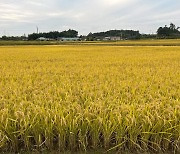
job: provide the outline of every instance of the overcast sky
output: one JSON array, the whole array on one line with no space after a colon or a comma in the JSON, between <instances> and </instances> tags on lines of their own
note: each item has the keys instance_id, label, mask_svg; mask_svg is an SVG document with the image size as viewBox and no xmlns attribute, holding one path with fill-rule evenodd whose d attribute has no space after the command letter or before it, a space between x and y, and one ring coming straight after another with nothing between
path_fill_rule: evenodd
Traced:
<instances>
[{"instance_id":1,"label":"overcast sky","mask_svg":"<svg viewBox=\"0 0 180 154\"><path fill-rule=\"evenodd\" d=\"M93 32L104 31L112 29L129 29L138 30L142 33L155 33L159 26L169 25L170 21L179 26L180 26L180 0L0 0L0 36L5 35L20 35L24 34L32 33L36 31L36 27L38 25L40 32L56 31L55 30L61 31L71 29L79 30L79 34L88 34L89 32Z\"/></svg>"}]
</instances>

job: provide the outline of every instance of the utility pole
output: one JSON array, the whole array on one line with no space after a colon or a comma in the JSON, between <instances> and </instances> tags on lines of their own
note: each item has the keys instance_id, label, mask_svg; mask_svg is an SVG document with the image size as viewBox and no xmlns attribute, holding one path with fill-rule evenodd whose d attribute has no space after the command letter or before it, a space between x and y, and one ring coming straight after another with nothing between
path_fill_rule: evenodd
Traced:
<instances>
[{"instance_id":1,"label":"utility pole","mask_svg":"<svg viewBox=\"0 0 180 154\"><path fill-rule=\"evenodd\" d=\"M4 30L3 35L6 36L6 30Z\"/></svg>"},{"instance_id":2,"label":"utility pole","mask_svg":"<svg viewBox=\"0 0 180 154\"><path fill-rule=\"evenodd\" d=\"M36 27L37 31L37 35L39 33L39 29L37 25Z\"/></svg>"},{"instance_id":3,"label":"utility pole","mask_svg":"<svg viewBox=\"0 0 180 154\"><path fill-rule=\"evenodd\" d=\"M123 35L121 31L121 40L123 40Z\"/></svg>"}]
</instances>

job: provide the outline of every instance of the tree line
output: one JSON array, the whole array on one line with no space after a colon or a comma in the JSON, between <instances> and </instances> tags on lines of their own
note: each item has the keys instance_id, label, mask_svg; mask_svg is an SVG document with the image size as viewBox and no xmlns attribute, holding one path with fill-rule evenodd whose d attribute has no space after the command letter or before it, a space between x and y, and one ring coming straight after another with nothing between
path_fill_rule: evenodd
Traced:
<instances>
[{"instance_id":1,"label":"tree line","mask_svg":"<svg viewBox=\"0 0 180 154\"><path fill-rule=\"evenodd\" d=\"M157 31L157 34L158 38L180 38L180 30L179 32L180 27L176 27L176 25L172 23L170 23L169 28L166 24L164 27L159 27Z\"/></svg>"},{"instance_id":2,"label":"tree line","mask_svg":"<svg viewBox=\"0 0 180 154\"><path fill-rule=\"evenodd\" d=\"M139 31L129 30L111 30L104 32L90 33L86 36L80 36L81 39L84 40L90 41L97 40L102 40L106 37L118 37L123 40L128 39L130 40L135 39L157 39L180 38L180 27L178 27L174 24L172 23L171 22L169 26L165 25L164 27L159 27L156 34L140 34ZM71 38L78 37L78 31L71 29L63 31L60 32L58 31L45 32L41 33L36 33L30 34L26 37L25 35L21 36L2 36L0 39L1 40L36 40L41 37L47 38L55 40L62 37L69 38Z\"/></svg>"},{"instance_id":3,"label":"tree line","mask_svg":"<svg viewBox=\"0 0 180 154\"><path fill-rule=\"evenodd\" d=\"M140 39L141 33L140 35L139 31L129 30L108 30L110 31L103 32L93 33L89 33L87 36L87 40L91 41L94 40L99 40L97 39L101 40L106 37L120 37L122 39Z\"/></svg>"},{"instance_id":4,"label":"tree line","mask_svg":"<svg viewBox=\"0 0 180 154\"><path fill-rule=\"evenodd\" d=\"M36 40L41 37L49 38L52 39L56 39L60 37L65 37L69 38L73 37L71 38L79 36L78 35L78 31L69 29L70 30L60 32L58 31L53 31L45 33L37 33L29 34L28 36L28 40Z\"/></svg>"}]
</instances>

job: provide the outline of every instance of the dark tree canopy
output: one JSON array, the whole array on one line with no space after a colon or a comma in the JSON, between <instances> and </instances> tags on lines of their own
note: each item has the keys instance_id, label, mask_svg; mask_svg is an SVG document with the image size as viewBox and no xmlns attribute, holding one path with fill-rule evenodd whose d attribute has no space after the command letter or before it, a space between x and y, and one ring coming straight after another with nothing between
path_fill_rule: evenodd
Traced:
<instances>
[{"instance_id":1,"label":"dark tree canopy","mask_svg":"<svg viewBox=\"0 0 180 154\"><path fill-rule=\"evenodd\" d=\"M180 27L177 27L175 24L171 23L170 22L169 26L165 25L164 27L159 27L157 30L157 35L155 34L140 34L139 31L129 30L110 30L105 32L101 32L91 33L91 32L86 36L81 36L79 37L83 40L87 40L91 41L96 40L122 40L129 39L127 40L138 39L146 39L151 38L149 39L164 38L180 38ZM1 40L36 40L39 38L43 37L42 39L46 38L46 40L51 40L51 39L55 40L58 38L66 37L67 38L73 38L78 37L78 31L71 29L60 32L58 31L52 31L48 32L38 33L29 34L27 38L25 35L21 36L2 36L0 39Z\"/></svg>"},{"instance_id":2,"label":"dark tree canopy","mask_svg":"<svg viewBox=\"0 0 180 154\"><path fill-rule=\"evenodd\" d=\"M158 37L171 38L175 38L180 37L180 34L179 27L176 28L175 24L171 23L170 24L168 28L166 24L165 27L159 27L157 31L157 33Z\"/></svg>"},{"instance_id":3,"label":"dark tree canopy","mask_svg":"<svg viewBox=\"0 0 180 154\"><path fill-rule=\"evenodd\" d=\"M89 33L87 37L88 38L90 39L88 40L97 39L101 39L105 37L121 37L123 39L138 39L140 38L140 34L139 31L129 30L108 30L110 31L103 32L93 33Z\"/></svg>"},{"instance_id":4,"label":"dark tree canopy","mask_svg":"<svg viewBox=\"0 0 180 154\"><path fill-rule=\"evenodd\" d=\"M2 36L0 39L3 40L10 41L8 40L18 41L23 40L27 40L27 38L24 34L24 36Z\"/></svg>"},{"instance_id":5,"label":"dark tree canopy","mask_svg":"<svg viewBox=\"0 0 180 154\"><path fill-rule=\"evenodd\" d=\"M59 37L68 37L66 38L76 37L78 36L78 32L75 30L68 29L70 30L60 32L56 31L54 31L46 33L35 33L28 35L28 40L35 40L41 37L43 37L53 39L57 39Z\"/></svg>"}]
</instances>

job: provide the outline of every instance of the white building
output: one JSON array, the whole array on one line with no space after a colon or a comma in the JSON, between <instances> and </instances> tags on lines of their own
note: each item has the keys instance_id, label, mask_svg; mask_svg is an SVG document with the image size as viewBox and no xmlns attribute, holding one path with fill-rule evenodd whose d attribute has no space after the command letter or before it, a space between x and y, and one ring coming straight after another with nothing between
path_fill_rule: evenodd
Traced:
<instances>
[{"instance_id":1,"label":"white building","mask_svg":"<svg viewBox=\"0 0 180 154\"><path fill-rule=\"evenodd\" d=\"M110 36L112 37L106 37L102 40L107 41L115 41L122 40L122 38L120 37L116 37Z\"/></svg>"},{"instance_id":2,"label":"white building","mask_svg":"<svg viewBox=\"0 0 180 154\"><path fill-rule=\"evenodd\" d=\"M60 37L58 38L57 39L57 40L62 41L79 41L81 39L77 37L73 38L70 38Z\"/></svg>"},{"instance_id":3,"label":"white building","mask_svg":"<svg viewBox=\"0 0 180 154\"><path fill-rule=\"evenodd\" d=\"M50 39L43 37L41 37L36 40L43 41L48 41Z\"/></svg>"}]
</instances>

